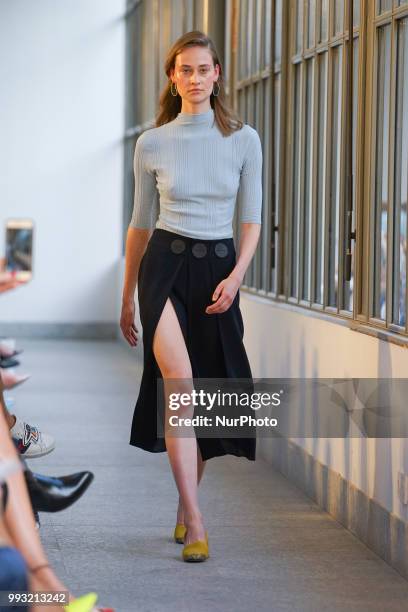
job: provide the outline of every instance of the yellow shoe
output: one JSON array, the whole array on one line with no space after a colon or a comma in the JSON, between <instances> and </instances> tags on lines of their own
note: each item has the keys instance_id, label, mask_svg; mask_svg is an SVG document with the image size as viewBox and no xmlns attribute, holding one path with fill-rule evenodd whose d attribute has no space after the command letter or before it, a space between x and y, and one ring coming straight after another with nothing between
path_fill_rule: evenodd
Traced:
<instances>
[{"instance_id":1,"label":"yellow shoe","mask_svg":"<svg viewBox=\"0 0 408 612\"><path fill-rule=\"evenodd\" d=\"M178 523L177 523L175 528L174 531L174 538L175 542L183 544L184 542L184 537L187 529L186 528L184 524Z\"/></svg>"},{"instance_id":2,"label":"yellow shoe","mask_svg":"<svg viewBox=\"0 0 408 612\"><path fill-rule=\"evenodd\" d=\"M93 610L95 605L98 598L97 594L92 592L77 598L64 607L64 612L89 612Z\"/></svg>"},{"instance_id":3,"label":"yellow shoe","mask_svg":"<svg viewBox=\"0 0 408 612\"><path fill-rule=\"evenodd\" d=\"M205 533L205 541L201 540L198 540L184 546L182 554L183 560L187 562L198 562L205 561L209 557L208 536L207 530Z\"/></svg>"}]
</instances>

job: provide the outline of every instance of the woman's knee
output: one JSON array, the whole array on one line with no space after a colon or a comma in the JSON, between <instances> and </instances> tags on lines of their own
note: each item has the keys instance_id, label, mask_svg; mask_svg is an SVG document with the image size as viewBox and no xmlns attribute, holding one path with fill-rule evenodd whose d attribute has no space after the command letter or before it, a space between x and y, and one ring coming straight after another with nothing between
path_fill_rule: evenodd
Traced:
<instances>
[{"instance_id":1,"label":"woman's knee","mask_svg":"<svg viewBox=\"0 0 408 612\"><path fill-rule=\"evenodd\" d=\"M164 380L171 380L180 381L179 385L185 386L185 384L191 384L192 374L191 367L189 363L182 364L178 364L170 364L168 368L162 375Z\"/></svg>"},{"instance_id":2,"label":"woman's knee","mask_svg":"<svg viewBox=\"0 0 408 612\"><path fill-rule=\"evenodd\" d=\"M177 380L183 381L192 379L192 370L188 355L185 357L182 353L177 357L175 354L163 357L162 355L158 362L162 376L165 381L174 379Z\"/></svg>"},{"instance_id":3,"label":"woman's knee","mask_svg":"<svg viewBox=\"0 0 408 612\"><path fill-rule=\"evenodd\" d=\"M168 297L154 334L153 343L153 351L164 379L187 379L192 377L192 369L188 352L178 318L171 300Z\"/></svg>"}]
</instances>

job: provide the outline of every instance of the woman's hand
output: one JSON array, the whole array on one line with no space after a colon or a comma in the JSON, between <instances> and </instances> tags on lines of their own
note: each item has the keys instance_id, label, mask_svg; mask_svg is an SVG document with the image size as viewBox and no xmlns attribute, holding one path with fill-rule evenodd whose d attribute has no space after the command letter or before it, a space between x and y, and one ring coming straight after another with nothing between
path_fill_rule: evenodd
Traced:
<instances>
[{"instance_id":1,"label":"woman's hand","mask_svg":"<svg viewBox=\"0 0 408 612\"><path fill-rule=\"evenodd\" d=\"M219 283L216 288L213 295L213 300L217 300L215 303L207 307L205 312L208 314L212 314L225 312L231 305L239 289L241 283L236 277L230 275Z\"/></svg>"},{"instance_id":2,"label":"woman's hand","mask_svg":"<svg viewBox=\"0 0 408 612\"><path fill-rule=\"evenodd\" d=\"M69 602L74 600L75 598L66 586L58 578L52 568L48 566L40 569L34 573L30 573L29 576L30 591L59 592L67 592ZM46 612L61 612L62 608L61 605L57 606L43 605L35 606L35 610ZM30 610L34 611L34 606Z\"/></svg>"},{"instance_id":3,"label":"woman's hand","mask_svg":"<svg viewBox=\"0 0 408 612\"><path fill-rule=\"evenodd\" d=\"M132 346L136 346L138 340L137 335L138 331L134 323L135 313L135 303L133 299L122 302L122 306L120 324L121 330L124 336L128 343Z\"/></svg>"},{"instance_id":4,"label":"woman's hand","mask_svg":"<svg viewBox=\"0 0 408 612\"><path fill-rule=\"evenodd\" d=\"M5 273L1 273L0 276L0 293L3 293L13 289L19 286L25 282L16 279L10 274Z\"/></svg>"}]
</instances>

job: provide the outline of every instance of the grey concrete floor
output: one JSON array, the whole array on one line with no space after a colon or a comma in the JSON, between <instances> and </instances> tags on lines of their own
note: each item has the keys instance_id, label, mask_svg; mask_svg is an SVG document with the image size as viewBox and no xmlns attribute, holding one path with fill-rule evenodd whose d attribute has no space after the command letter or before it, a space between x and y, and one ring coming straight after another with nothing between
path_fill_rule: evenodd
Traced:
<instances>
[{"instance_id":1,"label":"grey concrete floor","mask_svg":"<svg viewBox=\"0 0 408 612\"><path fill-rule=\"evenodd\" d=\"M51 455L29 462L34 471L58 476L87 468L94 472L95 479L87 493L71 508L56 514L41 514L41 536L47 552L59 575L77 595L96 589L101 604L114 607L118 612L155 611L217 612L265 611L402 611L408 609L408 582L262 460L254 462L230 456L209 460L200 489L200 501L209 534L210 558L203 564L186 564L181 559L182 546L173 542L172 535L176 517L177 493L165 453L153 454L128 446L129 430L141 374L141 364L124 345L115 342L39 341L28 340L19 342L24 349L19 370L32 372L32 379L8 395L15 397L17 414L56 436L57 448Z\"/></svg>"}]
</instances>

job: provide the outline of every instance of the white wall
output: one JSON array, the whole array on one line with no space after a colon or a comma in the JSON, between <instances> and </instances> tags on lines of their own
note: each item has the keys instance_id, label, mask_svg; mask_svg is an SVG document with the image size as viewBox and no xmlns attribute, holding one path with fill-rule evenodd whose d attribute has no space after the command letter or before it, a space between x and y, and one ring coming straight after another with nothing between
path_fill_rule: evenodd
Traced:
<instances>
[{"instance_id":1,"label":"white wall","mask_svg":"<svg viewBox=\"0 0 408 612\"><path fill-rule=\"evenodd\" d=\"M70 323L117 321L116 299L118 278L117 268L121 253L123 160L122 140L124 129L124 19L125 0L2 0L0 4L0 61L1 105L0 120L0 253L4 253L4 220L9 217L30 217L35 221L34 278L30 284L2 296L0 304L0 322Z\"/></svg>"},{"instance_id":2,"label":"white wall","mask_svg":"<svg viewBox=\"0 0 408 612\"><path fill-rule=\"evenodd\" d=\"M406 378L408 370L408 352L406 348L351 330L348 326L307 315L288 307L276 305L265 299L242 292L240 303L245 325L244 343L247 349L254 377L280 378ZM408 508L400 502L398 494L398 470L408 474L408 441L404 439L354 438L331 439L315 438L293 440L324 464L336 471L386 508L408 522ZM261 438L260 447L272 442L266 438Z\"/></svg>"}]
</instances>

